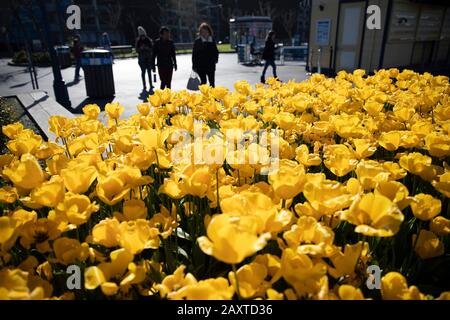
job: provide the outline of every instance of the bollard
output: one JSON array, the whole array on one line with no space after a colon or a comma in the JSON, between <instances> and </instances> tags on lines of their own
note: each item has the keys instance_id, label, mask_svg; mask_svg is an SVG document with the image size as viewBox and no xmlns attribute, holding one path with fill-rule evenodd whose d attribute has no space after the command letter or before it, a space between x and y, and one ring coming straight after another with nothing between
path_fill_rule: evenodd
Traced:
<instances>
[{"instance_id":1,"label":"bollard","mask_svg":"<svg viewBox=\"0 0 450 320\"><path fill-rule=\"evenodd\" d=\"M317 69L318 67L317 71L320 75L321 73L321 67L320 63L321 59L321 48L318 48L318 54Z\"/></svg>"}]
</instances>

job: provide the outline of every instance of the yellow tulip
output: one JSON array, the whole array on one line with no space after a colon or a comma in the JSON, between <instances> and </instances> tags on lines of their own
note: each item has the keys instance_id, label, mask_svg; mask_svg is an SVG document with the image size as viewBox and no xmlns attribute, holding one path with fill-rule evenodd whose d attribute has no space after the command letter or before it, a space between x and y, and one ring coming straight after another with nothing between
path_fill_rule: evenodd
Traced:
<instances>
[{"instance_id":1,"label":"yellow tulip","mask_svg":"<svg viewBox=\"0 0 450 320\"><path fill-rule=\"evenodd\" d=\"M385 149L389 151L394 151L398 149L400 145L401 139L401 135L399 131L393 131L389 132L383 132L379 138L379 144Z\"/></svg>"},{"instance_id":2,"label":"yellow tulip","mask_svg":"<svg viewBox=\"0 0 450 320\"><path fill-rule=\"evenodd\" d=\"M124 202L123 207L123 213L126 219L129 220L145 219L147 215L147 209L145 204L144 201L137 199L132 199Z\"/></svg>"},{"instance_id":3,"label":"yellow tulip","mask_svg":"<svg viewBox=\"0 0 450 320\"><path fill-rule=\"evenodd\" d=\"M67 138L71 135L74 130L74 124L73 120L62 116L51 116L48 121L50 126L49 130L54 133L57 137L62 138Z\"/></svg>"},{"instance_id":4,"label":"yellow tulip","mask_svg":"<svg viewBox=\"0 0 450 320\"><path fill-rule=\"evenodd\" d=\"M287 247L283 252L281 259L281 272L283 277L295 290L298 297L304 297L310 294L317 294L321 287L322 282L326 280L326 265L322 262L312 260L305 254L299 254Z\"/></svg>"},{"instance_id":5,"label":"yellow tulip","mask_svg":"<svg viewBox=\"0 0 450 320\"><path fill-rule=\"evenodd\" d=\"M447 197L450 197L450 171L448 171L438 177L440 179L432 181L432 184L436 189Z\"/></svg>"},{"instance_id":6,"label":"yellow tulip","mask_svg":"<svg viewBox=\"0 0 450 320\"><path fill-rule=\"evenodd\" d=\"M373 155L376 151L377 150L376 143L369 139L353 139L353 144L355 147L355 155L356 155L358 159L364 159L369 157Z\"/></svg>"},{"instance_id":7,"label":"yellow tulip","mask_svg":"<svg viewBox=\"0 0 450 320\"><path fill-rule=\"evenodd\" d=\"M176 269L172 275L166 276L160 284L156 285L156 287L159 291L162 298L175 299L182 299L183 292L185 291L187 286L192 285L198 283L194 276L189 272L186 276L184 272L186 267L183 264Z\"/></svg>"},{"instance_id":8,"label":"yellow tulip","mask_svg":"<svg viewBox=\"0 0 450 320\"><path fill-rule=\"evenodd\" d=\"M34 277L28 272L18 269L3 268L0 272L0 300L40 300L47 298L51 295L51 286L45 281L40 278L40 281ZM30 286L35 278L35 286Z\"/></svg>"},{"instance_id":9,"label":"yellow tulip","mask_svg":"<svg viewBox=\"0 0 450 320\"><path fill-rule=\"evenodd\" d=\"M11 180L15 186L28 190L32 189L39 186L44 180L44 174L39 164L36 159L31 154L25 154L21 156L20 160L13 161L10 165L3 170L3 174Z\"/></svg>"},{"instance_id":10,"label":"yellow tulip","mask_svg":"<svg viewBox=\"0 0 450 320\"><path fill-rule=\"evenodd\" d=\"M45 182L41 185L33 190L31 193L31 199L40 205L53 208L57 206L61 202L63 201L65 193L64 183L63 179L59 176L53 176L49 181Z\"/></svg>"},{"instance_id":11,"label":"yellow tulip","mask_svg":"<svg viewBox=\"0 0 450 320\"><path fill-rule=\"evenodd\" d=\"M84 280L85 288L89 290L93 290L97 288L99 286L106 282L105 276L100 268L96 266L87 267L84 273Z\"/></svg>"},{"instance_id":12,"label":"yellow tulip","mask_svg":"<svg viewBox=\"0 0 450 320\"><path fill-rule=\"evenodd\" d=\"M64 180L64 184L67 189L71 192L81 194L87 192L90 186L95 180L97 177L97 171L94 166L86 165L84 162L79 164L65 169L61 169L61 175Z\"/></svg>"},{"instance_id":13,"label":"yellow tulip","mask_svg":"<svg viewBox=\"0 0 450 320\"><path fill-rule=\"evenodd\" d=\"M334 267L328 266L328 272L333 278L337 279L343 276L347 276L351 278L355 276L357 271L357 265L360 258L368 254L369 247L367 242L361 242L361 241L353 245L346 244L344 250L335 252L330 258L333 266Z\"/></svg>"},{"instance_id":14,"label":"yellow tulip","mask_svg":"<svg viewBox=\"0 0 450 320\"><path fill-rule=\"evenodd\" d=\"M147 103L142 103L138 104L137 108L139 112L142 116L147 116L149 114L150 110L150 105Z\"/></svg>"},{"instance_id":15,"label":"yellow tulip","mask_svg":"<svg viewBox=\"0 0 450 320\"><path fill-rule=\"evenodd\" d=\"M283 237L286 241L288 246L300 254L308 254L312 256L323 256L330 257L337 249L333 246L334 236L333 231L328 227L321 225L315 218L303 216L298 219L297 224L293 225L289 231L284 232Z\"/></svg>"},{"instance_id":16,"label":"yellow tulip","mask_svg":"<svg viewBox=\"0 0 450 320\"><path fill-rule=\"evenodd\" d=\"M53 244L53 248L55 253L56 258L58 262L67 265L72 264L76 262L82 262L87 259L89 247L86 243L80 244L78 240L65 237L62 237L55 240Z\"/></svg>"},{"instance_id":17,"label":"yellow tulip","mask_svg":"<svg viewBox=\"0 0 450 320\"><path fill-rule=\"evenodd\" d=\"M334 174L339 177L344 176L353 170L357 166L358 162L353 152L344 145L329 145L324 148L324 163L327 168Z\"/></svg>"},{"instance_id":18,"label":"yellow tulip","mask_svg":"<svg viewBox=\"0 0 450 320\"><path fill-rule=\"evenodd\" d=\"M5 187L0 188L0 203L14 203L19 197L18 193L16 188L12 187L5 186Z\"/></svg>"},{"instance_id":19,"label":"yellow tulip","mask_svg":"<svg viewBox=\"0 0 450 320\"><path fill-rule=\"evenodd\" d=\"M75 225L81 225L87 222L90 218L92 213L99 211L99 206L94 202L93 204L87 196L69 193L67 193L63 202L56 207L57 211L61 214L65 214L69 222Z\"/></svg>"},{"instance_id":20,"label":"yellow tulip","mask_svg":"<svg viewBox=\"0 0 450 320\"><path fill-rule=\"evenodd\" d=\"M105 110L108 114L108 115L111 119L115 119L115 120L119 119L124 110L124 107L118 103L116 102L112 103L107 103L105 106Z\"/></svg>"},{"instance_id":21,"label":"yellow tulip","mask_svg":"<svg viewBox=\"0 0 450 320\"><path fill-rule=\"evenodd\" d=\"M130 187L125 183L124 178L117 173L112 173L106 177L100 176L98 178L98 182L96 186L96 193L101 201L108 205L114 205L120 201L129 193Z\"/></svg>"},{"instance_id":22,"label":"yellow tulip","mask_svg":"<svg viewBox=\"0 0 450 320\"><path fill-rule=\"evenodd\" d=\"M362 160L357 166L355 171L358 179L361 185L365 190L369 190L374 189L377 185L379 183L385 182L389 180L390 176L390 172L386 169L378 162L374 160Z\"/></svg>"},{"instance_id":23,"label":"yellow tulip","mask_svg":"<svg viewBox=\"0 0 450 320\"><path fill-rule=\"evenodd\" d=\"M411 204L411 208L414 216L421 220L426 221L431 220L441 212L441 200L437 199L430 195L421 193L422 194L416 194L413 198L413 200Z\"/></svg>"},{"instance_id":24,"label":"yellow tulip","mask_svg":"<svg viewBox=\"0 0 450 320\"><path fill-rule=\"evenodd\" d=\"M439 134L435 132L432 132L425 137L425 144L426 148L431 156L437 157L440 158L446 157L450 155L450 137L447 135L443 134Z\"/></svg>"},{"instance_id":25,"label":"yellow tulip","mask_svg":"<svg viewBox=\"0 0 450 320\"><path fill-rule=\"evenodd\" d=\"M42 253L51 251L49 241L54 240L59 237L61 233L56 222L51 220L47 218L41 218L36 221L29 221L25 223L20 231L21 238L20 239L20 244L24 247L28 249L33 245L35 245L37 250Z\"/></svg>"},{"instance_id":26,"label":"yellow tulip","mask_svg":"<svg viewBox=\"0 0 450 320\"><path fill-rule=\"evenodd\" d=\"M350 223L356 225L355 232L369 236L386 237L391 237L397 233L404 218L403 215L395 203L394 203L386 197L380 194L369 193L355 199L350 208L342 213L341 218L348 221Z\"/></svg>"},{"instance_id":27,"label":"yellow tulip","mask_svg":"<svg viewBox=\"0 0 450 320\"><path fill-rule=\"evenodd\" d=\"M242 298L247 299L258 297L261 297L270 286L270 285L265 279L267 275L267 270L265 266L255 262L251 263L243 266L237 270L236 274L233 272L229 272L228 277L231 284L240 295Z\"/></svg>"},{"instance_id":28,"label":"yellow tulip","mask_svg":"<svg viewBox=\"0 0 450 320\"><path fill-rule=\"evenodd\" d=\"M437 235L441 236L445 236L450 234L450 220L445 218L441 216L438 216L433 219L430 223L430 231L431 231Z\"/></svg>"},{"instance_id":29,"label":"yellow tulip","mask_svg":"<svg viewBox=\"0 0 450 320\"><path fill-rule=\"evenodd\" d=\"M417 239L417 235L413 235L412 239L412 243L415 245L414 249L418 256L423 259L427 259L437 257L442 255L445 253L444 244L440 240L433 232L422 229L420 231Z\"/></svg>"},{"instance_id":30,"label":"yellow tulip","mask_svg":"<svg viewBox=\"0 0 450 320\"><path fill-rule=\"evenodd\" d=\"M19 157L24 154L35 154L42 145L42 138L38 135L33 132L27 129L24 130L17 136L12 140L8 141L7 146L11 153Z\"/></svg>"},{"instance_id":31,"label":"yellow tulip","mask_svg":"<svg viewBox=\"0 0 450 320\"><path fill-rule=\"evenodd\" d=\"M397 272L390 272L381 278L381 293L384 300L425 300L425 296L421 293L418 288L414 286L408 287L407 281L405 277L401 274Z\"/></svg>"},{"instance_id":32,"label":"yellow tulip","mask_svg":"<svg viewBox=\"0 0 450 320\"><path fill-rule=\"evenodd\" d=\"M141 219L130 221L122 222L119 226L119 242L120 246L128 251L133 254L139 254L142 250L150 248L153 249L157 249L160 243L159 234L159 230L156 228L151 226L147 220Z\"/></svg>"},{"instance_id":33,"label":"yellow tulip","mask_svg":"<svg viewBox=\"0 0 450 320\"><path fill-rule=\"evenodd\" d=\"M279 198L287 200L293 198L302 191L303 185L305 181L305 171L304 166L293 161L281 159L279 166L279 169L269 175L269 181L273 188L275 193Z\"/></svg>"},{"instance_id":34,"label":"yellow tulip","mask_svg":"<svg viewBox=\"0 0 450 320\"><path fill-rule=\"evenodd\" d=\"M10 139L14 139L17 136L23 131L24 127L22 123L18 122L10 124L9 124L2 127L2 133Z\"/></svg>"},{"instance_id":35,"label":"yellow tulip","mask_svg":"<svg viewBox=\"0 0 450 320\"><path fill-rule=\"evenodd\" d=\"M350 285L341 285L339 288L339 296L341 300L364 300L364 298L363 294L360 289L354 287Z\"/></svg>"},{"instance_id":36,"label":"yellow tulip","mask_svg":"<svg viewBox=\"0 0 450 320\"><path fill-rule=\"evenodd\" d=\"M92 237L94 243L102 245L109 248L119 246L120 234L119 221L115 219L111 219L107 218L107 219L101 221L93 227L92 232Z\"/></svg>"},{"instance_id":37,"label":"yellow tulip","mask_svg":"<svg viewBox=\"0 0 450 320\"><path fill-rule=\"evenodd\" d=\"M186 166L181 175L182 180L180 185L180 188L184 194L189 194L200 197L204 197L210 189L213 182L213 177L208 167L204 166L196 168L194 165Z\"/></svg>"},{"instance_id":38,"label":"yellow tulip","mask_svg":"<svg viewBox=\"0 0 450 320\"><path fill-rule=\"evenodd\" d=\"M388 198L392 201L398 206L401 211L408 206L412 201L413 203L413 198L409 197L409 192L406 186L399 182L395 181L382 181L378 182L374 191L375 194L380 194Z\"/></svg>"},{"instance_id":39,"label":"yellow tulip","mask_svg":"<svg viewBox=\"0 0 450 320\"><path fill-rule=\"evenodd\" d=\"M203 236L198 238L197 240L201 249L205 254L214 256L217 259L226 263L235 264L242 262L247 257L252 255L263 248L270 237L269 233L257 234L257 218L253 216L238 216L230 214L220 214L213 216L207 228L207 237Z\"/></svg>"},{"instance_id":40,"label":"yellow tulip","mask_svg":"<svg viewBox=\"0 0 450 320\"><path fill-rule=\"evenodd\" d=\"M319 216L318 218L323 215L332 215L337 211L347 207L352 203L352 195L347 192L346 188L337 181L330 180L308 181L304 187L303 194L312 208Z\"/></svg>"},{"instance_id":41,"label":"yellow tulip","mask_svg":"<svg viewBox=\"0 0 450 320\"><path fill-rule=\"evenodd\" d=\"M84 106L82 110L85 115L91 120L97 120L100 110L99 106L96 104L89 104L85 106Z\"/></svg>"}]
</instances>

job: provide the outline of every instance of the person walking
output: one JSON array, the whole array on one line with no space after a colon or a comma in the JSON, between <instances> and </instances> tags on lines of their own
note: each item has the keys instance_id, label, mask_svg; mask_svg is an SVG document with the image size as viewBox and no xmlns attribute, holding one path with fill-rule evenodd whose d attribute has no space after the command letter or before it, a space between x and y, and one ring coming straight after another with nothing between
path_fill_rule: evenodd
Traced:
<instances>
[{"instance_id":1,"label":"person walking","mask_svg":"<svg viewBox=\"0 0 450 320\"><path fill-rule=\"evenodd\" d=\"M265 60L265 63L261 77L261 82L265 84L265 75L267 70L269 66L271 66L273 70L273 75L276 79L277 77L275 59L275 51L276 47L275 42L275 33L274 31L270 31L267 36L266 39L265 45L262 56L262 59Z\"/></svg>"},{"instance_id":2,"label":"person walking","mask_svg":"<svg viewBox=\"0 0 450 320\"><path fill-rule=\"evenodd\" d=\"M171 85L173 70L177 70L176 52L174 44L171 38L170 30L166 27L161 27L159 33L160 37L155 41L153 49L153 54L152 63L154 73L155 71L155 60L157 60L158 71L161 83L160 88L163 89L167 88L171 89Z\"/></svg>"},{"instance_id":3,"label":"person walking","mask_svg":"<svg viewBox=\"0 0 450 320\"><path fill-rule=\"evenodd\" d=\"M193 65L192 68L199 76L202 84L206 84L208 80L211 87L215 87L215 73L216 65L218 62L219 54L216 43L213 38L213 31L210 25L206 23L202 23L199 28L199 36L194 42L192 57L192 61Z\"/></svg>"},{"instance_id":4,"label":"person walking","mask_svg":"<svg viewBox=\"0 0 450 320\"><path fill-rule=\"evenodd\" d=\"M79 81L80 77L81 62L82 58L82 53L84 49L81 45L80 37L79 36L75 36L73 40L73 46L71 49L71 51L74 57L75 61L75 74L74 81L77 82Z\"/></svg>"},{"instance_id":5,"label":"person walking","mask_svg":"<svg viewBox=\"0 0 450 320\"><path fill-rule=\"evenodd\" d=\"M138 29L138 38L136 39L136 43L135 47L138 54L138 63L141 69L141 75L144 92L147 90L146 85L146 81L145 76L147 72L148 74L149 83L151 92L153 90L153 86L151 74L151 70L154 69L152 64L153 48L153 44L152 40L148 37L146 32L143 27L139 26Z\"/></svg>"}]
</instances>

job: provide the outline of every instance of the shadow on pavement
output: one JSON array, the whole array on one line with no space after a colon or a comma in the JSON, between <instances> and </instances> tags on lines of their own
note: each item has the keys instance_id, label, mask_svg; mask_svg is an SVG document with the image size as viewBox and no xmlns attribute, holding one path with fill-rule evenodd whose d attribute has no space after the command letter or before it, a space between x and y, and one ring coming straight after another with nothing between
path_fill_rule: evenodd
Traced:
<instances>
[{"instance_id":1,"label":"shadow on pavement","mask_svg":"<svg viewBox=\"0 0 450 320\"><path fill-rule=\"evenodd\" d=\"M26 85L31 84L31 80L29 81L28 81L14 85L9 87L11 89L22 87ZM47 73L37 76L37 78L38 80L51 74L53 74L50 72L48 73ZM28 73L29 72L25 69L26 72L24 73ZM8 76L11 77L13 76ZM8 80L8 77L7 78Z\"/></svg>"},{"instance_id":2,"label":"shadow on pavement","mask_svg":"<svg viewBox=\"0 0 450 320\"><path fill-rule=\"evenodd\" d=\"M77 114L81 114L83 113L82 108L87 105L90 104L97 104L103 112L105 107L106 103L110 103L114 100L114 96L111 97L105 98L87 98L82 101L79 105L74 108L69 109L72 113Z\"/></svg>"},{"instance_id":3,"label":"shadow on pavement","mask_svg":"<svg viewBox=\"0 0 450 320\"><path fill-rule=\"evenodd\" d=\"M67 88L68 87L71 87L80 83L81 82L81 78L77 80L73 80L70 82L66 83Z\"/></svg>"},{"instance_id":4,"label":"shadow on pavement","mask_svg":"<svg viewBox=\"0 0 450 320\"><path fill-rule=\"evenodd\" d=\"M30 109L42 102L46 101L48 99L48 95L46 95L42 97L37 100L36 99L33 103L26 107L26 109Z\"/></svg>"}]
</instances>

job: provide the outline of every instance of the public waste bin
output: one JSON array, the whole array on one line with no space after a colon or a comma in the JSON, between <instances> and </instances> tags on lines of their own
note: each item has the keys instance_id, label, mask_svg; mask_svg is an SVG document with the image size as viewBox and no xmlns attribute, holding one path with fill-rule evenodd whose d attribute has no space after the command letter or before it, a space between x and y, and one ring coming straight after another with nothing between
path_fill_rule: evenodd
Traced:
<instances>
[{"instance_id":1,"label":"public waste bin","mask_svg":"<svg viewBox=\"0 0 450 320\"><path fill-rule=\"evenodd\" d=\"M110 51L99 49L82 51L82 66L84 74L87 96L93 98L102 98L111 97L115 95L114 79L112 65L112 57Z\"/></svg>"},{"instance_id":2,"label":"public waste bin","mask_svg":"<svg viewBox=\"0 0 450 320\"><path fill-rule=\"evenodd\" d=\"M240 63L245 64L250 62L250 45L246 44L240 44L237 46L238 52L238 63Z\"/></svg>"},{"instance_id":3,"label":"public waste bin","mask_svg":"<svg viewBox=\"0 0 450 320\"><path fill-rule=\"evenodd\" d=\"M58 60L61 68L66 68L70 67L72 63L71 64L70 48L67 46L57 46L56 45L55 50L57 54Z\"/></svg>"}]
</instances>

